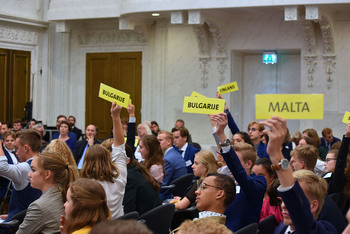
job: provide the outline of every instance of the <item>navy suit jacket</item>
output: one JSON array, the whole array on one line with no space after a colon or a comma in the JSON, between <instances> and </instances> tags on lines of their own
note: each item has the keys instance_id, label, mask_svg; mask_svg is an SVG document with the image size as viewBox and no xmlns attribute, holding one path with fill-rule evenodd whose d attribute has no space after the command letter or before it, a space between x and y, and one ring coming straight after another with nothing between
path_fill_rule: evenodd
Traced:
<instances>
[{"instance_id":1,"label":"navy suit jacket","mask_svg":"<svg viewBox=\"0 0 350 234\"><path fill-rule=\"evenodd\" d=\"M200 150L189 144L188 145L185 152L184 159L185 160L187 167L187 173L193 173L192 165L194 162L194 158L196 153L200 151ZM176 147L174 147L180 154L180 149ZM190 161L191 161L191 165L188 165L187 162Z\"/></svg>"},{"instance_id":2,"label":"navy suit jacket","mask_svg":"<svg viewBox=\"0 0 350 234\"><path fill-rule=\"evenodd\" d=\"M334 234L338 233L334 226L330 222L322 220L316 220L314 219L310 209L310 204L304 193L301 188L297 180L294 185L290 190L283 192L279 192L293 222L296 231L292 234L297 234L301 233L306 234L326 234L330 233ZM274 234L283 234L287 227L282 221L281 224L275 229Z\"/></svg>"},{"instance_id":3,"label":"navy suit jacket","mask_svg":"<svg viewBox=\"0 0 350 234\"><path fill-rule=\"evenodd\" d=\"M186 164L184 158L173 148L172 148L165 154L164 158L165 162L165 175L163 179L163 183L162 184L163 186L168 185L174 180L187 174ZM171 194L169 189L166 190L161 192L160 196L162 201L166 199L171 198Z\"/></svg>"},{"instance_id":4,"label":"navy suit jacket","mask_svg":"<svg viewBox=\"0 0 350 234\"><path fill-rule=\"evenodd\" d=\"M328 150L326 142L323 137L319 139L321 139L321 145L327 149ZM335 143L342 140L338 139L340 138L333 137L333 141L331 142L331 146Z\"/></svg>"},{"instance_id":5,"label":"navy suit jacket","mask_svg":"<svg viewBox=\"0 0 350 234\"><path fill-rule=\"evenodd\" d=\"M267 153L267 146L268 145L264 144L261 140L260 143L257 154L259 158L269 158L269 155Z\"/></svg>"},{"instance_id":6,"label":"navy suit jacket","mask_svg":"<svg viewBox=\"0 0 350 234\"><path fill-rule=\"evenodd\" d=\"M226 226L234 232L252 223L258 223L260 219L260 215L262 207L264 195L266 190L266 179L262 176L258 176L254 174L248 175L245 170L242 166L240 161L237 155L234 150L230 146L230 151L222 154L222 155L235 179L238 182L239 186L236 186L236 195L234 201L227 207L225 211L226 219Z\"/></svg>"},{"instance_id":7,"label":"navy suit jacket","mask_svg":"<svg viewBox=\"0 0 350 234\"><path fill-rule=\"evenodd\" d=\"M79 162L82 156L86 146L88 143L88 141L84 139L85 140L77 141L75 147L75 148L73 152L73 155L77 165L78 165ZM94 144L100 144L100 142L98 140L94 139Z\"/></svg>"}]
</instances>

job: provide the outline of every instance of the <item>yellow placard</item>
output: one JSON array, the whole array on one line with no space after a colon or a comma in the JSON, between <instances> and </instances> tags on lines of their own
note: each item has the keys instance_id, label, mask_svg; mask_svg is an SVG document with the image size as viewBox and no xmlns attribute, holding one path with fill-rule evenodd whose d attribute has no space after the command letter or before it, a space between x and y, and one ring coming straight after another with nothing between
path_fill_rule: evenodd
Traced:
<instances>
[{"instance_id":1,"label":"yellow placard","mask_svg":"<svg viewBox=\"0 0 350 234\"><path fill-rule=\"evenodd\" d=\"M116 89L102 83L100 84L99 97L108 101L112 102L116 101L117 104L125 108L127 108L129 103L130 95L124 92L120 91Z\"/></svg>"},{"instance_id":2,"label":"yellow placard","mask_svg":"<svg viewBox=\"0 0 350 234\"><path fill-rule=\"evenodd\" d=\"M191 95L191 97L195 97L206 98L206 96L202 95L195 91L193 91Z\"/></svg>"},{"instance_id":3,"label":"yellow placard","mask_svg":"<svg viewBox=\"0 0 350 234\"><path fill-rule=\"evenodd\" d=\"M236 81L228 84L227 84L217 87L217 90L219 94L223 94L236 91L238 90L238 86Z\"/></svg>"},{"instance_id":4,"label":"yellow placard","mask_svg":"<svg viewBox=\"0 0 350 234\"><path fill-rule=\"evenodd\" d=\"M260 95L256 95L256 119L267 119L273 116L279 116L286 119L323 119L323 106L324 100L323 94L262 94Z\"/></svg>"},{"instance_id":5,"label":"yellow placard","mask_svg":"<svg viewBox=\"0 0 350 234\"><path fill-rule=\"evenodd\" d=\"M216 114L224 112L225 99L210 98L190 97L185 97L184 100L183 108L183 112L191 113L208 114Z\"/></svg>"},{"instance_id":6,"label":"yellow placard","mask_svg":"<svg viewBox=\"0 0 350 234\"><path fill-rule=\"evenodd\" d=\"M343 118L342 122L348 124L350 123L350 112L346 111Z\"/></svg>"}]
</instances>

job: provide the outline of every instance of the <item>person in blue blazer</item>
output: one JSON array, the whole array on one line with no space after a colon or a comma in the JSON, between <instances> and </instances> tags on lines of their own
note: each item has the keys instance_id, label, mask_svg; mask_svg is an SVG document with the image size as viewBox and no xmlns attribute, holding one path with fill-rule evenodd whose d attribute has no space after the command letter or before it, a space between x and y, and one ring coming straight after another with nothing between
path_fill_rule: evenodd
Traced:
<instances>
[{"instance_id":1,"label":"person in blue blazer","mask_svg":"<svg viewBox=\"0 0 350 234\"><path fill-rule=\"evenodd\" d=\"M321 145L327 149L327 151L329 151L332 145L337 142L342 141L338 138L333 136L333 134L332 129L328 128L324 128L322 131L322 138L320 138L321 142Z\"/></svg>"},{"instance_id":2,"label":"person in blue blazer","mask_svg":"<svg viewBox=\"0 0 350 234\"><path fill-rule=\"evenodd\" d=\"M159 131L157 138L159 140L164 156L165 164L164 168L165 172L165 175L163 179L162 186L168 185L174 180L183 176L187 174L186 164L184 158L173 148L173 144L174 138L172 133L167 131ZM160 195L161 201L171 198L171 194L169 189L161 191Z\"/></svg>"},{"instance_id":3,"label":"person in blue blazer","mask_svg":"<svg viewBox=\"0 0 350 234\"><path fill-rule=\"evenodd\" d=\"M192 165L194 162L194 158L196 153L201 151L188 143L189 132L187 128L183 127L179 127L181 128L173 128L172 130L174 137L174 147L181 155L184 159L186 164L187 172L188 173L193 173Z\"/></svg>"}]
</instances>

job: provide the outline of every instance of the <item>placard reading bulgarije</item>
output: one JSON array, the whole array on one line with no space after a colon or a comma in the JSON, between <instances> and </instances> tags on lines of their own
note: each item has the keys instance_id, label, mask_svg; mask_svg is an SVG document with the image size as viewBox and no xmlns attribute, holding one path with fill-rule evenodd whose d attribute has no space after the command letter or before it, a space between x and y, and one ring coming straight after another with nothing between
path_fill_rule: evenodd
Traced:
<instances>
[{"instance_id":1,"label":"placard reading bulgarije","mask_svg":"<svg viewBox=\"0 0 350 234\"><path fill-rule=\"evenodd\" d=\"M183 108L183 112L191 113L206 114L216 114L224 112L225 99L210 98L190 97L185 97L184 100Z\"/></svg>"},{"instance_id":2,"label":"placard reading bulgarije","mask_svg":"<svg viewBox=\"0 0 350 234\"><path fill-rule=\"evenodd\" d=\"M198 97L205 98L207 97L203 95L198 93L199 92L193 91L191 95L191 97Z\"/></svg>"},{"instance_id":3,"label":"placard reading bulgarije","mask_svg":"<svg viewBox=\"0 0 350 234\"><path fill-rule=\"evenodd\" d=\"M117 104L125 108L127 108L129 104L130 102L131 104L130 95L126 93L109 86L102 83L100 84L99 97L108 101L112 102L116 101L116 105Z\"/></svg>"},{"instance_id":4,"label":"placard reading bulgarije","mask_svg":"<svg viewBox=\"0 0 350 234\"><path fill-rule=\"evenodd\" d=\"M227 84L217 87L217 90L219 94L223 94L236 91L238 90L238 86L236 81L228 84Z\"/></svg>"},{"instance_id":5,"label":"placard reading bulgarije","mask_svg":"<svg viewBox=\"0 0 350 234\"><path fill-rule=\"evenodd\" d=\"M260 94L256 96L256 119L267 119L273 116L279 116L286 119L323 119L324 102L324 98L323 94Z\"/></svg>"}]
</instances>

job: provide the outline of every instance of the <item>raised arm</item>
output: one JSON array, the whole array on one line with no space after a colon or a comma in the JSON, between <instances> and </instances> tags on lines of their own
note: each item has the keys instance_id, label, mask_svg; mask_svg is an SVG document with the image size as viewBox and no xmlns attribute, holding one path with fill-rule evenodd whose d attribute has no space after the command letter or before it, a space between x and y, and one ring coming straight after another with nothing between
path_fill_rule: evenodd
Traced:
<instances>
[{"instance_id":1,"label":"raised arm","mask_svg":"<svg viewBox=\"0 0 350 234\"><path fill-rule=\"evenodd\" d=\"M113 123L113 133L114 143L113 145L114 147L119 146L124 144L124 137L123 130L120 117L120 114L122 107L116 104L116 102L113 102L111 108L111 115Z\"/></svg>"},{"instance_id":2,"label":"raised arm","mask_svg":"<svg viewBox=\"0 0 350 234\"><path fill-rule=\"evenodd\" d=\"M283 143L284 138L287 132L286 120L279 117L274 116L270 119L265 120L260 123L270 128L271 129L264 129L264 133L268 134L269 138L269 143L267 147L267 153L269 154L271 162L276 165L280 163L281 159L284 158L281 150L281 146ZM277 174L281 184L281 188L288 187L294 185L295 181L292 174L292 171L288 169L289 170L277 170Z\"/></svg>"},{"instance_id":3,"label":"raised arm","mask_svg":"<svg viewBox=\"0 0 350 234\"><path fill-rule=\"evenodd\" d=\"M346 165L347 158L349 150L350 138L350 124L348 124L346 128L346 131L344 136L343 137L341 145L339 151L335 168L331 181L329 182L328 193L329 194L330 194L343 191L345 186L346 186L347 180L346 176L344 172Z\"/></svg>"},{"instance_id":4,"label":"raised arm","mask_svg":"<svg viewBox=\"0 0 350 234\"><path fill-rule=\"evenodd\" d=\"M225 102L225 106L224 111L227 115L228 122L228 126L231 131L232 135L233 135L240 131L231 114ZM217 92L216 95L217 98L219 99L223 99L222 95Z\"/></svg>"},{"instance_id":5,"label":"raised arm","mask_svg":"<svg viewBox=\"0 0 350 234\"><path fill-rule=\"evenodd\" d=\"M136 148L135 145L135 138L136 126L135 107L133 104L130 104L127 109L127 110L129 114L129 120L127 134L127 139L126 144L128 144L132 149L134 153Z\"/></svg>"}]
</instances>

